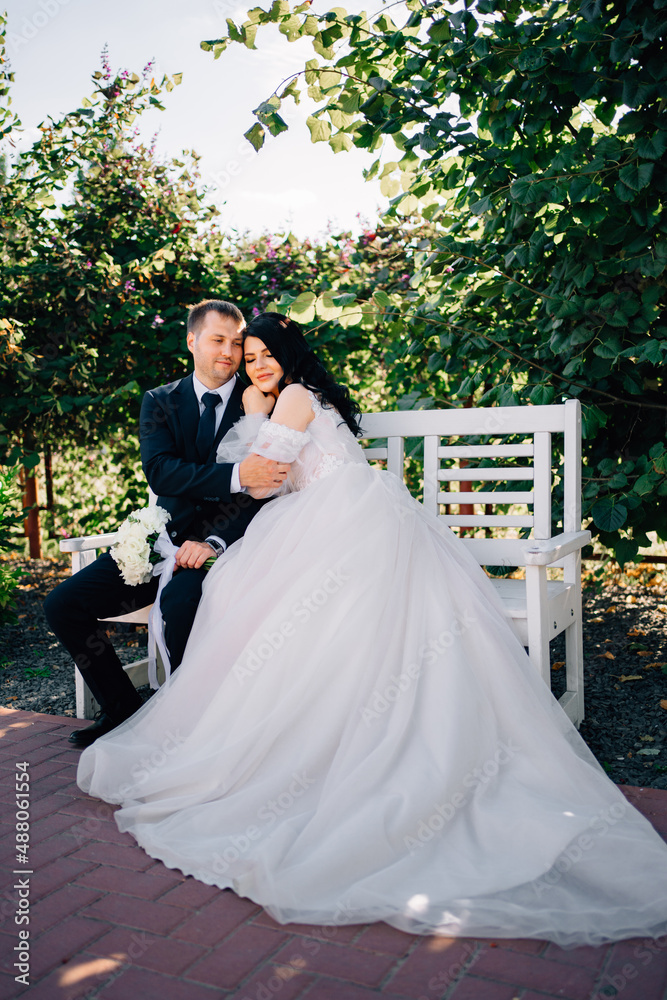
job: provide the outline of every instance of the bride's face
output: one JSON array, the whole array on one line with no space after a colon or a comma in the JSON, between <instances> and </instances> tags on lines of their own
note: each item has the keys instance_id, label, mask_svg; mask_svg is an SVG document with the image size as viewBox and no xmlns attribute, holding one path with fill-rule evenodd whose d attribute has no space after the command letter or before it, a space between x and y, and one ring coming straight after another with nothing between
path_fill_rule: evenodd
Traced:
<instances>
[{"instance_id":1,"label":"bride's face","mask_svg":"<svg viewBox=\"0 0 667 1000\"><path fill-rule=\"evenodd\" d=\"M279 391L279 384L284 373L283 369L263 342L258 337L247 336L244 343L244 356L246 371L253 384L266 394L272 393L277 396Z\"/></svg>"}]
</instances>

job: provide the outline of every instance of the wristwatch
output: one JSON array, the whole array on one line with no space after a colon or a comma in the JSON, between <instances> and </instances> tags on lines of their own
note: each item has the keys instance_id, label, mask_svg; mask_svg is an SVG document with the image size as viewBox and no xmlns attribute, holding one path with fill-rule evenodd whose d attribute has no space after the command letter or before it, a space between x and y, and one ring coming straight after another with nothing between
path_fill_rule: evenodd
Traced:
<instances>
[{"instance_id":1,"label":"wristwatch","mask_svg":"<svg viewBox=\"0 0 667 1000\"><path fill-rule=\"evenodd\" d=\"M208 538L204 541L213 549L216 559L223 554L226 548L221 544L219 540L215 538Z\"/></svg>"}]
</instances>

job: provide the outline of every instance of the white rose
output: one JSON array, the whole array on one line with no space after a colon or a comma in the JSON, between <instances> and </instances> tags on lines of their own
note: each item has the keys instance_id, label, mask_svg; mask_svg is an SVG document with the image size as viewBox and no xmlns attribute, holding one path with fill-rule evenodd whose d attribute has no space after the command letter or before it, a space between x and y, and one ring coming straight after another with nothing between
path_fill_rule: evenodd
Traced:
<instances>
[{"instance_id":1,"label":"white rose","mask_svg":"<svg viewBox=\"0 0 667 1000\"><path fill-rule=\"evenodd\" d=\"M159 534L164 528L171 516L164 508L157 506L144 508L141 512L141 522L146 530L150 534Z\"/></svg>"},{"instance_id":2,"label":"white rose","mask_svg":"<svg viewBox=\"0 0 667 1000\"><path fill-rule=\"evenodd\" d=\"M144 527L139 523L131 521L124 521L118 530L119 541L123 541L130 538L140 540L140 541L145 539L147 533Z\"/></svg>"},{"instance_id":3,"label":"white rose","mask_svg":"<svg viewBox=\"0 0 667 1000\"><path fill-rule=\"evenodd\" d=\"M142 537L138 537L134 534L128 535L111 548L111 555L118 564L124 579L126 583L133 585L150 580L152 573L152 567L149 560L151 550L142 533Z\"/></svg>"},{"instance_id":4,"label":"white rose","mask_svg":"<svg viewBox=\"0 0 667 1000\"><path fill-rule=\"evenodd\" d=\"M147 559L138 558L135 554L131 554L129 558L125 560L121 567L121 571L125 582L131 585L148 582L152 576L152 568L149 563L147 568Z\"/></svg>"},{"instance_id":5,"label":"white rose","mask_svg":"<svg viewBox=\"0 0 667 1000\"><path fill-rule=\"evenodd\" d=\"M133 557L148 559L150 552L150 547L146 541L145 536L138 537L133 535L128 537L123 541L122 548L123 555L125 559Z\"/></svg>"},{"instance_id":6,"label":"white rose","mask_svg":"<svg viewBox=\"0 0 667 1000\"><path fill-rule=\"evenodd\" d=\"M129 566L127 565L120 567L124 582L131 586L135 586L139 584L147 582L151 579L151 575L143 569L144 564L142 563L136 566Z\"/></svg>"}]
</instances>

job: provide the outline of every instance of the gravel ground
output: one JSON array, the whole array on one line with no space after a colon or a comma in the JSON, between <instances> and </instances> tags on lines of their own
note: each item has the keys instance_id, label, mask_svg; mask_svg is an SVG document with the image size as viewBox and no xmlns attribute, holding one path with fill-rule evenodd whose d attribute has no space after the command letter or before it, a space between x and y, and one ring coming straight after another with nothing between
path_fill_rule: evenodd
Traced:
<instances>
[{"instance_id":1,"label":"gravel ground","mask_svg":"<svg viewBox=\"0 0 667 1000\"><path fill-rule=\"evenodd\" d=\"M586 717L579 731L614 782L667 789L667 599L664 586L653 571L632 570L631 574L584 590L584 632ZM0 627L0 704L9 707L60 715L75 715L74 677L71 659L47 628L42 609L43 597L70 572L68 561L16 561L23 573L17 599L18 624ZM147 639L145 626L116 625L112 638L123 663L142 658ZM552 642L553 690L557 694L564 688L563 640Z\"/></svg>"}]
</instances>

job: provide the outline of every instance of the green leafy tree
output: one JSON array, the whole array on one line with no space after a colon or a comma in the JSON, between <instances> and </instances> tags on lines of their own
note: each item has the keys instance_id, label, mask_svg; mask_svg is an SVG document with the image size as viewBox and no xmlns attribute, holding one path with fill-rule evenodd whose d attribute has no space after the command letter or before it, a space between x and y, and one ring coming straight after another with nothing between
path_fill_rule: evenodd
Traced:
<instances>
[{"instance_id":1,"label":"green leafy tree","mask_svg":"<svg viewBox=\"0 0 667 1000\"><path fill-rule=\"evenodd\" d=\"M406 219L418 212L436 229L430 244L415 256L409 291L394 291L376 312L375 321L407 348L414 365L391 384L397 394L407 381L430 397L486 404L545 403L576 395L582 402L585 426L585 499L599 537L624 561L633 557L651 529L667 538L667 403L665 399L667 222L664 206L667 177L667 64L664 47L667 13L663 0L537 2L467 0L454 13L443 3L407 0L407 21L398 26L387 11L372 19L336 8L320 17L279 0L267 11L256 6L241 26L228 22L228 37L201 43L217 56L234 40L252 48L258 28L274 22L289 41L310 37L315 57L255 110L257 121L246 135L256 148L286 127L279 113L286 98L298 100L304 86L317 107L307 120L313 142L327 141L335 153L352 147L383 151L367 174L379 177L389 201L388 219ZM403 332L392 335L392 324L402 324Z\"/></svg>"},{"instance_id":2,"label":"green leafy tree","mask_svg":"<svg viewBox=\"0 0 667 1000\"><path fill-rule=\"evenodd\" d=\"M154 81L149 63L141 77L126 71L113 76L105 59L103 71L96 73L97 93L65 118L42 125L40 140L20 158L0 192L0 297L0 390L3 396L0 442L6 461L33 470L44 456L49 480L52 449L78 445L90 446L135 429L141 395L146 388L185 373L183 318L187 306L216 285L217 252L221 238L213 222L216 210L207 204L198 180L198 157L187 153L183 160L163 163L136 136L136 116L160 103L161 93L180 82L180 76ZM126 472L129 502L146 491L129 462Z\"/></svg>"},{"instance_id":3,"label":"green leafy tree","mask_svg":"<svg viewBox=\"0 0 667 1000\"><path fill-rule=\"evenodd\" d=\"M11 109L10 84L13 80L13 74L10 72L6 55L6 27L7 21L6 12L0 11L0 139L7 137L20 123L16 115Z\"/></svg>"}]
</instances>

